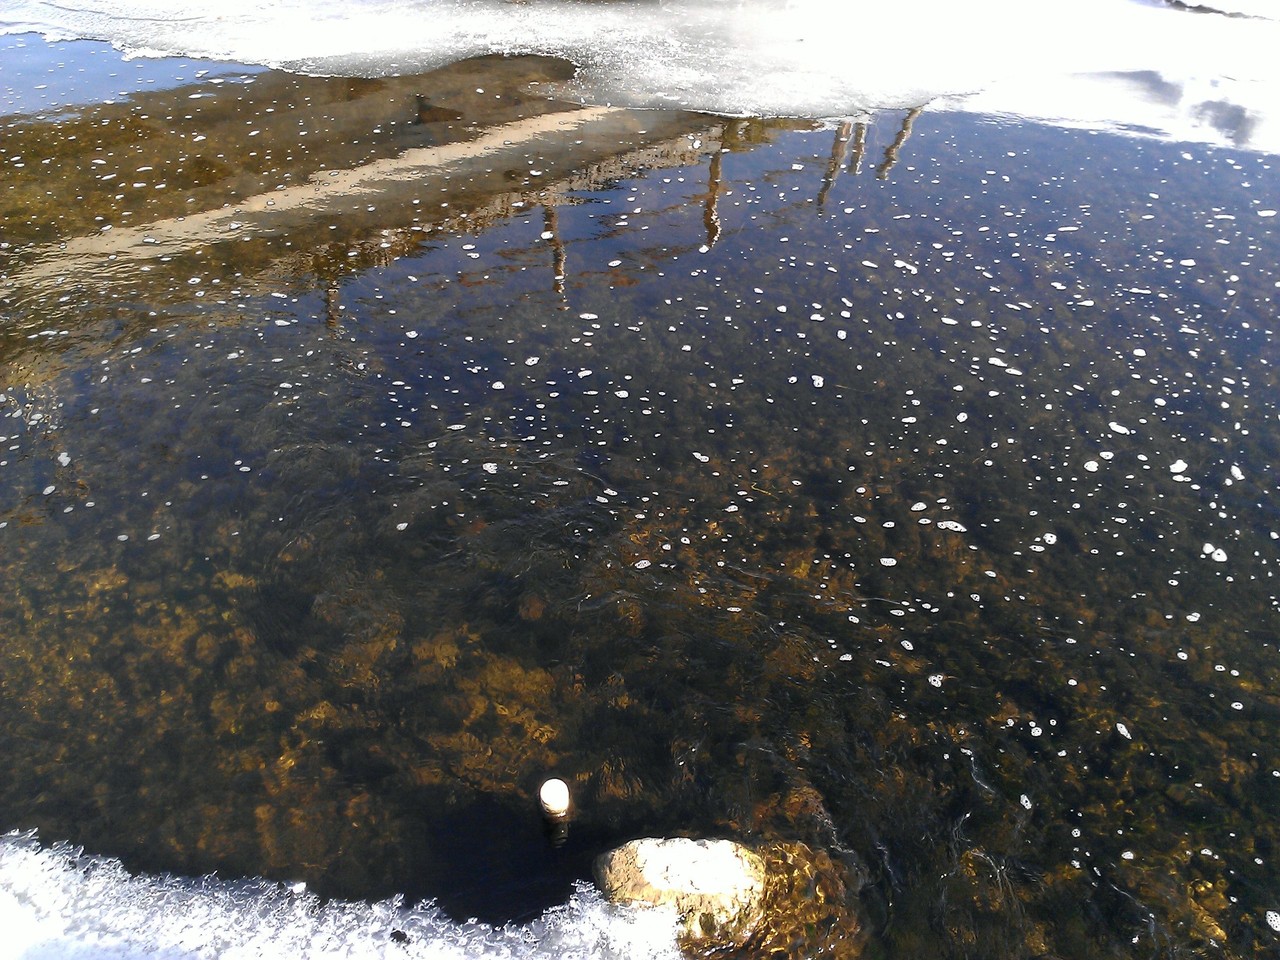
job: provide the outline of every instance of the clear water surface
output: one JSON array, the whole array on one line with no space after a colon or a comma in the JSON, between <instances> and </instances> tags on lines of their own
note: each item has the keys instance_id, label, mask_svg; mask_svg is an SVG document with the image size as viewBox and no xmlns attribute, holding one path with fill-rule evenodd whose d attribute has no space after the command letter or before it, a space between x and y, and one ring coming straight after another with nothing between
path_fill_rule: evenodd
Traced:
<instances>
[{"instance_id":1,"label":"clear water surface","mask_svg":"<svg viewBox=\"0 0 1280 960\"><path fill-rule=\"evenodd\" d=\"M960 957L1262 956L1277 948L1278 467L1276 158L1260 153L917 109L884 111L843 125L570 107L536 93L563 78L555 61L494 59L425 78L349 81L224 71L117 102L4 118L4 241L0 248L0 655L3 825L121 859L128 870L302 882L319 897L431 899L452 920L525 924L573 896L595 853L636 835L673 834L800 842L831 855L866 931L855 945L829 915L779 948L794 956ZM533 798L549 773L572 783L578 810L563 843L550 843ZM326 194L322 185L339 168L365 172Z\"/></svg>"}]
</instances>

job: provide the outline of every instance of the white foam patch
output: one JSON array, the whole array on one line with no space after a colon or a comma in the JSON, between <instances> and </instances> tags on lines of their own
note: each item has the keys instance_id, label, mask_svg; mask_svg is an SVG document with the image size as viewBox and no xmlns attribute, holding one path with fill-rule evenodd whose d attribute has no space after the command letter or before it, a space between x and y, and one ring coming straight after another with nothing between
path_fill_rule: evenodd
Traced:
<instances>
[{"instance_id":1,"label":"white foam patch","mask_svg":"<svg viewBox=\"0 0 1280 960\"><path fill-rule=\"evenodd\" d=\"M583 68L573 90L583 99L629 106L678 106L724 114L847 117L875 109L930 104L1122 130L1133 128L1177 138L1280 147L1280 123L1272 117L1280 101L1280 22L1275 18L1231 17L1127 0L1076 0L1055 4L1029 4L1019 0L900 0L885 4L858 4L840 0L532 0L219 0L8 0L0 14L0 33L37 31L52 39L104 39L134 54L176 54L326 73L373 75L412 73L483 53L535 53L567 57Z\"/></svg>"},{"instance_id":2,"label":"white foam patch","mask_svg":"<svg viewBox=\"0 0 1280 960\"><path fill-rule=\"evenodd\" d=\"M67 847L42 848L30 834L11 833L0 838L0 928L4 955L31 960L212 960L315 960L335 958L393 957L456 960L479 958L570 960L647 957L677 960L674 915L664 910L612 907L584 884L567 902L527 926L498 928L477 923L452 923L431 905L408 908L393 900L374 904L329 902L269 881L229 881L129 875L116 861L82 855Z\"/></svg>"}]
</instances>

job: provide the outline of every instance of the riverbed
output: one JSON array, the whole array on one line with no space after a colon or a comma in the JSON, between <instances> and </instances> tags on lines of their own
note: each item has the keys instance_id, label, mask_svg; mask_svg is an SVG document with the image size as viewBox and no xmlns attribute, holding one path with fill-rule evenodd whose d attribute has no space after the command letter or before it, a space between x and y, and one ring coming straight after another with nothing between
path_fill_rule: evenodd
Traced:
<instances>
[{"instance_id":1,"label":"riverbed","mask_svg":"<svg viewBox=\"0 0 1280 960\"><path fill-rule=\"evenodd\" d=\"M1277 677L1277 259L1275 154L1255 148L910 105L823 121L651 110L573 98L573 65L551 56L481 56L415 75L327 78L207 61L129 61L85 41L59 46L26 35L5 39L25 92L67 60L110 77L70 104L21 101L0 121L4 232L0 253L0 616L3 827L71 843L147 876L259 878L346 902L434 903L446 924L518 929L584 892L593 856L636 835L678 835L793 842L830 854L846 896L785 946L791 956L1260 956L1276 947ZM570 783L576 807L565 836L548 836L535 793L551 774Z\"/></svg>"}]
</instances>

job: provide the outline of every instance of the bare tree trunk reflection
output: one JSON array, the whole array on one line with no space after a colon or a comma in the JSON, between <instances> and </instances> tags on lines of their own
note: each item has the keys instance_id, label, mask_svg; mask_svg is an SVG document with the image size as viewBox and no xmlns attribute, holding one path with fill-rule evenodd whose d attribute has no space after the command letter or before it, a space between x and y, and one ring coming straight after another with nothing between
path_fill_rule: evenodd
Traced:
<instances>
[{"instance_id":1,"label":"bare tree trunk reflection","mask_svg":"<svg viewBox=\"0 0 1280 960\"><path fill-rule=\"evenodd\" d=\"M339 326L342 308L340 300L340 288L336 282L326 288L325 298L326 308L326 326L331 330L336 330Z\"/></svg>"},{"instance_id":2,"label":"bare tree trunk reflection","mask_svg":"<svg viewBox=\"0 0 1280 960\"><path fill-rule=\"evenodd\" d=\"M845 121L837 128L829 160L817 200L820 212L825 204L828 195L839 175L844 157L846 147L852 134L853 124L849 121Z\"/></svg>"},{"instance_id":3,"label":"bare tree trunk reflection","mask_svg":"<svg viewBox=\"0 0 1280 960\"><path fill-rule=\"evenodd\" d=\"M558 218L558 210L553 198L548 197L543 201L544 223L543 236L550 241L553 253L553 284L555 292L566 302L563 306L567 310L566 287L567 252L559 231Z\"/></svg>"},{"instance_id":4,"label":"bare tree trunk reflection","mask_svg":"<svg viewBox=\"0 0 1280 960\"><path fill-rule=\"evenodd\" d=\"M889 172L898 160L898 153L909 137L914 120L923 112L923 107L916 107L909 110L903 121L898 134L886 150L884 160L876 171L877 179L886 179Z\"/></svg>"},{"instance_id":5,"label":"bare tree trunk reflection","mask_svg":"<svg viewBox=\"0 0 1280 960\"><path fill-rule=\"evenodd\" d=\"M851 174L857 175L860 171L866 145L867 123L862 121L854 123L853 146L850 156L849 169Z\"/></svg>"},{"instance_id":6,"label":"bare tree trunk reflection","mask_svg":"<svg viewBox=\"0 0 1280 960\"><path fill-rule=\"evenodd\" d=\"M724 134L722 133L720 142L712 154L709 166L708 189L706 194L703 218L706 232L706 243L708 247L713 247L719 239L721 232L721 223L718 211L718 201L722 180L722 156L724 152Z\"/></svg>"}]
</instances>

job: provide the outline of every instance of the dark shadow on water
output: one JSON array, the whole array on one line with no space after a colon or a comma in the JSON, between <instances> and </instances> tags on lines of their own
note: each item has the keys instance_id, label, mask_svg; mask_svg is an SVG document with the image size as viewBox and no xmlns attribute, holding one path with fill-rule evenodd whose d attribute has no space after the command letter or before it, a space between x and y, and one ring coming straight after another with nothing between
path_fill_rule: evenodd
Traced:
<instances>
[{"instance_id":1,"label":"dark shadow on water","mask_svg":"<svg viewBox=\"0 0 1280 960\"><path fill-rule=\"evenodd\" d=\"M590 882L593 861L600 854L645 831L624 832L615 826L589 822L551 823L543 817L534 802L527 805L481 795L432 818L426 828L433 861L405 892L408 900L431 900L455 922L476 920L493 925L531 922L550 908L567 902L577 882Z\"/></svg>"}]
</instances>

